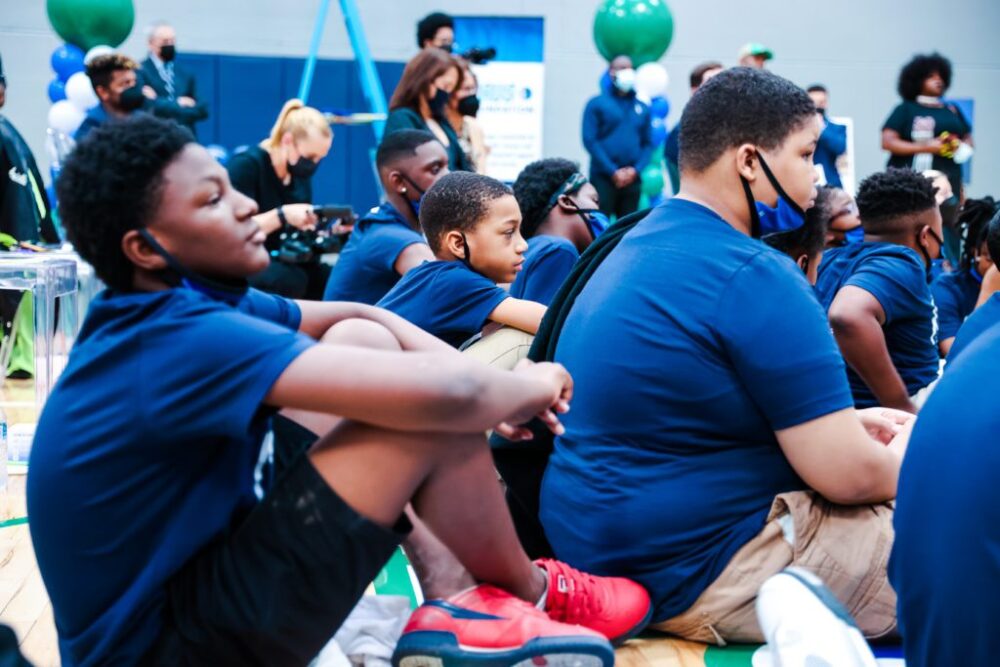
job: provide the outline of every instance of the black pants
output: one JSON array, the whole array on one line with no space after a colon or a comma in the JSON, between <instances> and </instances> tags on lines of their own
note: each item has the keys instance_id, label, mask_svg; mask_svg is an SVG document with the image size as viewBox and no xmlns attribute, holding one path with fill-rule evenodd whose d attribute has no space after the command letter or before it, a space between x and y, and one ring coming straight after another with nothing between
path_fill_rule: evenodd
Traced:
<instances>
[{"instance_id":1,"label":"black pants","mask_svg":"<svg viewBox=\"0 0 1000 667\"><path fill-rule=\"evenodd\" d=\"M411 527L404 516L391 531L381 527L356 513L324 481L306 456L301 453L279 478L271 492L246 517L235 521L228 531L194 557L167 584L162 634L141 662L145 665L306 665L326 645Z\"/></svg>"},{"instance_id":2,"label":"black pants","mask_svg":"<svg viewBox=\"0 0 1000 667\"><path fill-rule=\"evenodd\" d=\"M326 284L330 271L330 267L318 261L299 264L289 264L272 259L270 265L262 272L249 278L249 282L252 287L270 293L293 299L322 300Z\"/></svg>"},{"instance_id":3,"label":"black pants","mask_svg":"<svg viewBox=\"0 0 1000 667\"><path fill-rule=\"evenodd\" d=\"M637 211L641 194L641 178L629 185L620 189L616 187L609 176L592 173L590 179L598 194L600 201L600 210L609 216L615 215L618 219Z\"/></svg>"}]
</instances>

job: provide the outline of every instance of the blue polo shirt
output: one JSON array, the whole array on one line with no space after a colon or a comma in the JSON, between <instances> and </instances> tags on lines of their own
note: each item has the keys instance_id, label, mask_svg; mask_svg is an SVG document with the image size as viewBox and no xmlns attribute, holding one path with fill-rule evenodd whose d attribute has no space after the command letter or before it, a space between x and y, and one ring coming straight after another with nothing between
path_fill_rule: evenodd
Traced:
<instances>
[{"instance_id":1,"label":"blue polo shirt","mask_svg":"<svg viewBox=\"0 0 1000 667\"><path fill-rule=\"evenodd\" d=\"M579 257L579 253L576 248L569 240L559 237L543 235L533 237L528 240L528 248L524 256L524 265L510 288L510 295L516 298L538 302L548 306L557 291L571 271Z\"/></svg>"},{"instance_id":2,"label":"blue polo shirt","mask_svg":"<svg viewBox=\"0 0 1000 667\"><path fill-rule=\"evenodd\" d=\"M184 564L256 503L253 474L272 411L261 404L277 377L314 341L296 332L301 314L293 301L251 290L237 308L192 290L180 288L156 292L103 292L93 303L62 375L44 406L32 448L27 486L30 531L40 570L52 602L63 665L136 664L161 632L165 601L165 584Z\"/></svg>"},{"instance_id":3,"label":"blue polo shirt","mask_svg":"<svg viewBox=\"0 0 1000 667\"><path fill-rule=\"evenodd\" d=\"M774 433L853 406L841 358L823 312L801 270L788 257L739 232L706 207L674 198L654 210L631 230L595 272L574 303L560 336L554 360L565 365L575 380L573 409L563 417L567 433L557 439L542 485L540 518L558 558L596 574L628 576L642 583L653 596L656 622L683 612L724 569L737 550L761 532L775 494L806 488L780 449Z\"/></svg>"},{"instance_id":4,"label":"blue polo shirt","mask_svg":"<svg viewBox=\"0 0 1000 667\"><path fill-rule=\"evenodd\" d=\"M1000 325L996 324L978 338L946 372L918 417L901 469L894 522L895 538L888 572L891 583L898 596L898 617L907 667L937 667L945 665L993 665L1000 654L1000 633L996 632L1000 611L1000 596L995 594L1000 568L1000 447L996 447L1000 423L995 386L1000 373Z\"/></svg>"},{"instance_id":5,"label":"blue polo shirt","mask_svg":"<svg viewBox=\"0 0 1000 667\"><path fill-rule=\"evenodd\" d=\"M501 302L510 297L507 291L482 275L470 269L460 261L428 261L409 271L377 305L397 314L417 326L457 348L482 329L489 320L489 316Z\"/></svg>"},{"instance_id":6,"label":"blue polo shirt","mask_svg":"<svg viewBox=\"0 0 1000 667\"><path fill-rule=\"evenodd\" d=\"M938 313L939 341L955 337L966 318L975 310L982 283L982 278L974 267L967 270L962 270L940 274L931 284L931 290Z\"/></svg>"},{"instance_id":7,"label":"blue polo shirt","mask_svg":"<svg viewBox=\"0 0 1000 667\"><path fill-rule=\"evenodd\" d=\"M853 285L872 294L883 308L886 318L883 330L890 357L911 396L930 384L938 377L939 360L936 310L923 260L917 252L903 246L881 242L864 242L830 249L824 255L819 270L816 291L824 308L828 311L839 289ZM877 406L878 402L871 390L856 372L848 367L847 374L857 408Z\"/></svg>"},{"instance_id":8,"label":"blue polo shirt","mask_svg":"<svg viewBox=\"0 0 1000 667\"><path fill-rule=\"evenodd\" d=\"M948 368L961 353L980 336L994 325L1000 322L1000 293L995 293L970 315L959 330L948 356Z\"/></svg>"},{"instance_id":9,"label":"blue polo shirt","mask_svg":"<svg viewBox=\"0 0 1000 667\"><path fill-rule=\"evenodd\" d=\"M405 218L388 202L372 210L358 221L331 272L324 293L324 301L350 301L374 305L401 279L394 267L399 255L408 247L417 243L425 243L424 237L412 228Z\"/></svg>"}]
</instances>

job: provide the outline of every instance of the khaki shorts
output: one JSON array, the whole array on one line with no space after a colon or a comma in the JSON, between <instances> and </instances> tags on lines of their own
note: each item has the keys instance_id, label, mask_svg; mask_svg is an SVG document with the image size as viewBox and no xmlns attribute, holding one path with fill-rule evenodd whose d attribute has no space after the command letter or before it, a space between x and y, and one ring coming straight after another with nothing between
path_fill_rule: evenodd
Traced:
<instances>
[{"instance_id":1,"label":"khaki shorts","mask_svg":"<svg viewBox=\"0 0 1000 667\"><path fill-rule=\"evenodd\" d=\"M533 335L510 327L504 327L482 338L463 350L463 354L473 357L496 369L511 370L521 359L526 358L534 337Z\"/></svg>"},{"instance_id":2,"label":"khaki shorts","mask_svg":"<svg viewBox=\"0 0 1000 667\"><path fill-rule=\"evenodd\" d=\"M757 592L766 579L792 564L810 570L824 582L854 617L865 637L876 638L894 633L896 628L896 596L888 581L886 570L894 535L892 525L893 512L891 504L852 506L843 506L830 503L814 492L790 492L775 497L764 530L738 551L720 575L684 613L652 627L687 639L719 645L730 643L760 643L764 641L757 622L755 604Z\"/></svg>"}]
</instances>

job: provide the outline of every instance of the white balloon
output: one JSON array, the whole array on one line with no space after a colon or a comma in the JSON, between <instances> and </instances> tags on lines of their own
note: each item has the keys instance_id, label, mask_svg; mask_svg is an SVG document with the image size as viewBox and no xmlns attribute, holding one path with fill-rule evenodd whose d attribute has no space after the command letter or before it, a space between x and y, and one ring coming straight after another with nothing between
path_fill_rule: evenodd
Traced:
<instances>
[{"instance_id":1,"label":"white balloon","mask_svg":"<svg viewBox=\"0 0 1000 667\"><path fill-rule=\"evenodd\" d=\"M650 62L642 65L636 70L635 83L635 89L637 97L648 103L652 98L665 95L669 81L669 76L666 69L657 62Z\"/></svg>"},{"instance_id":2,"label":"white balloon","mask_svg":"<svg viewBox=\"0 0 1000 667\"><path fill-rule=\"evenodd\" d=\"M85 65L89 64L96 57L110 54L115 52L114 48L108 45L100 45L92 47L85 55L84 60Z\"/></svg>"},{"instance_id":3,"label":"white balloon","mask_svg":"<svg viewBox=\"0 0 1000 667\"><path fill-rule=\"evenodd\" d=\"M98 105L99 99L94 90L91 82L88 76L83 72L77 72L68 79L65 86L66 99L79 109L84 112Z\"/></svg>"},{"instance_id":4,"label":"white balloon","mask_svg":"<svg viewBox=\"0 0 1000 667\"><path fill-rule=\"evenodd\" d=\"M52 105L48 114L48 126L71 137L83 121L86 113L67 100L60 100Z\"/></svg>"}]
</instances>

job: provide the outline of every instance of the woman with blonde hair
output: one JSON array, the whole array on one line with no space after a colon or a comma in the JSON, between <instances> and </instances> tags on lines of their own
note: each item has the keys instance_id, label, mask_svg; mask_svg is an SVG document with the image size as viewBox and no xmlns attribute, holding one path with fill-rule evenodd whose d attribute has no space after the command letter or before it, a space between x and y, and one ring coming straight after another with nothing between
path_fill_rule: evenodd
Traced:
<instances>
[{"instance_id":1,"label":"woman with blonde hair","mask_svg":"<svg viewBox=\"0 0 1000 667\"><path fill-rule=\"evenodd\" d=\"M285 103L267 139L230 159L227 168L232 185L238 190L256 201L260 211L255 219L268 236L266 246L272 257L272 262L265 271L249 280L254 287L290 298L321 298L326 279L324 267L317 261L298 264L282 262L279 252L284 234L295 229L312 229L318 221L313 211L311 178L321 161L329 152L332 145L333 133L323 114L295 98Z\"/></svg>"},{"instance_id":2,"label":"woman with blonde hair","mask_svg":"<svg viewBox=\"0 0 1000 667\"><path fill-rule=\"evenodd\" d=\"M447 121L447 109L451 96L462 85L463 71L459 60L441 49L426 48L408 62L389 104L390 111L383 134L388 135L398 130L411 129L430 131L445 148L449 157L449 170L474 170L460 144L456 129Z\"/></svg>"},{"instance_id":3,"label":"woman with blonde hair","mask_svg":"<svg viewBox=\"0 0 1000 667\"><path fill-rule=\"evenodd\" d=\"M486 144L484 130L476 118L480 105L480 100L478 96L478 81L468 62L460 59L463 74L461 83L451 98L446 110L447 120L457 134L459 143L469 162L476 172L485 174L490 147Z\"/></svg>"}]
</instances>

